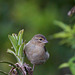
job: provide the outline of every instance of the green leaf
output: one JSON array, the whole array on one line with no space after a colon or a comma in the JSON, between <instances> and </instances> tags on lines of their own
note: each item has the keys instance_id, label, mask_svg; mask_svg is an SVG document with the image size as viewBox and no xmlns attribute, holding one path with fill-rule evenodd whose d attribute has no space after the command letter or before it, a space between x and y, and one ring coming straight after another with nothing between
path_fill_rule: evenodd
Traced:
<instances>
[{"instance_id":1,"label":"green leaf","mask_svg":"<svg viewBox=\"0 0 75 75\"><path fill-rule=\"evenodd\" d=\"M18 55L18 53L20 45L19 44L16 48L16 55Z\"/></svg>"},{"instance_id":2,"label":"green leaf","mask_svg":"<svg viewBox=\"0 0 75 75\"><path fill-rule=\"evenodd\" d=\"M17 34L13 33L12 35L14 38L14 39L18 40Z\"/></svg>"},{"instance_id":3,"label":"green leaf","mask_svg":"<svg viewBox=\"0 0 75 75\"><path fill-rule=\"evenodd\" d=\"M65 38L69 36L68 33L64 32L60 32L55 34L52 36L55 38Z\"/></svg>"},{"instance_id":4,"label":"green leaf","mask_svg":"<svg viewBox=\"0 0 75 75\"><path fill-rule=\"evenodd\" d=\"M23 37L23 35L24 29L20 30L17 37L17 34L12 34L12 36L10 35L8 36L12 44L14 49L16 50L14 51L10 49L9 49L6 51L14 55L16 58L18 62L18 63L22 64L23 60L23 49L24 45L22 37Z\"/></svg>"},{"instance_id":5,"label":"green leaf","mask_svg":"<svg viewBox=\"0 0 75 75\"><path fill-rule=\"evenodd\" d=\"M69 66L72 73L72 75L75 75L75 57L72 57L69 61Z\"/></svg>"},{"instance_id":6,"label":"green leaf","mask_svg":"<svg viewBox=\"0 0 75 75\"><path fill-rule=\"evenodd\" d=\"M11 49L8 49L7 52L13 54L16 58L19 63L21 62L20 57L14 53Z\"/></svg>"},{"instance_id":7,"label":"green leaf","mask_svg":"<svg viewBox=\"0 0 75 75\"><path fill-rule=\"evenodd\" d=\"M5 63L9 64L15 68L17 67L12 63L7 61L0 61L0 63Z\"/></svg>"},{"instance_id":8,"label":"green leaf","mask_svg":"<svg viewBox=\"0 0 75 75\"><path fill-rule=\"evenodd\" d=\"M3 73L5 75L9 75L7 73L1 70L0 69L0 73Z\"/></svg>"},{"instance_id":9,"label":"green leaf","mask_svg":"<svg viewBox=\"0 0 75 75\"><path fill-rule=\"evenodd\" d=\"M22 37L23 35L24 30L23 28L20 32L19 30L18 37L18 45L21 45L23 41Z\"/></svg>"},{"instance_id":10,"label":"green leaf","mask_svg":"<svg viewBox=\"0 0 75 75\"><path fill-rule=\"evenodd\" d=\"M7 52L13 54L15 56L16 56L15 52L13 50L9 49L8 48Z\"/></svg>"},{"instance_id":11,"label":"green leaf","mask_svg":"<svg viewBox=\"0 0 75 75\"><path fill-rule=\"evenodd\" d=\"M54 21L54 25L55 24L60 27L65 31L71 32L69 31L71 31L71 27L59 21Z\"/></svg>"},{"instance_id":12,"label":"green leaf","mask_svg":"<svg viewBox=\"0 0 75 75\"><path fill-rule=\"evenodd\" d=\"M16 69L19 74L19 70L16 66L16 65L13 64L13 63L5 61L0 61L0 63L5 63L9 64L15 68L16 68Z\"/></svg>"},{"instance_id":13,"label":"green leaf","mask_svg":"<svg viewBox=\"0 0 75 75\"><path fill-rule=\"evenodd\" d=\"M15 56L18 61L19 62L20 62L20 58L10 49L8 49L7 52L13 54Z\"/></svg>"},{"instance_id":14,"label":"green leaf","mask_svg":"<svg viewBox=\"0 0 75 75\"><path fill-rule=\"evenodd\" d=\"M23 52L24 44L23 42L19 48L18 55L18 56L22 57L23 56Z\"/></svg>"},{"instance_id":15,"label":"green leaf","mask_svg":"<svg viewBox=\"0 0 75 75\"><path fill-rule=\"evenodd\" d=\"M16 51L17 41L13 36L9 35L8 37L10 40L12 44L15 51Z\"/></svg>"},{"instance_id":16,"label":"green leaf","mask_svg":"<svg viewBox=\"0 0 75 75\"><path fill-rule=\"evenodd\" d=\"M60 65L59 68L61 69L62 68L69 67L69 64L68 63L64 63Z\"/></svg>"}]
</instances>

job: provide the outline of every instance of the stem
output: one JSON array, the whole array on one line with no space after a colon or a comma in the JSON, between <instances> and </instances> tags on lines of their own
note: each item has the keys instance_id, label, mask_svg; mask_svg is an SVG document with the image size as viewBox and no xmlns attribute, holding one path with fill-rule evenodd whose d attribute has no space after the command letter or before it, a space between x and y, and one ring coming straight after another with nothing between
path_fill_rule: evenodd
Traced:
<instances>
[{"instance_id":1,"label":"stem","mask_svg":"<svg viewBox=\"0 0 75 75\"><path fill-rule=\"evenodd\" d=\"M5 63L9 64L14 67L16 68L16 67L13 63L5 61L0 61L0 63Z\"/></svg>"},{"instance_id":2,"label":"stem","mask_svg":"<svg viewBox=\"0 0 75 75\"><path fill-rule=\"evenodd\" d=\"M0 72L4 74L5 75L9 75L7 73L2 71L1 69Z\"/></svg>"},{"instance_id":3,"label":"stem","mask_svg":"<svg viewBox=\"0 0 75 75\"><path fill-rule=\"evenodd\" d=\"M23 59L21 57L21 59L18 57L16 57L19 64L22 65L23 65Z\"/></svg>"}]
</instances>

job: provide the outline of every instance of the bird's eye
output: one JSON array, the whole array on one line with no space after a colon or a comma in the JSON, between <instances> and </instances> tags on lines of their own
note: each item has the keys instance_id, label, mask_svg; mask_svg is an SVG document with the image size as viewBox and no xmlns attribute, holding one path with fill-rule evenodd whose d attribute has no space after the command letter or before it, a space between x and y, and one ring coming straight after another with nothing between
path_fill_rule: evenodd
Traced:
<instances>
[{"instance_id":1,"label":"bird's eye","mask_svg":"<svg viewBox=\"0 0 75 75\"><path fill-rule=\"evenodd\" d=\"M41 38L40 40L42 40Z\"/></svg>"}]
</instances>

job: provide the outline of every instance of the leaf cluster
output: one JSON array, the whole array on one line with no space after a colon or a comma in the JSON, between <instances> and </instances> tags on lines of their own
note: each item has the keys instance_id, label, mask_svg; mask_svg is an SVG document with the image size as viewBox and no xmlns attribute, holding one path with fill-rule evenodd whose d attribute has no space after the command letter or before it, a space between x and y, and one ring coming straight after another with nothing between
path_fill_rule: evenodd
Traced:
<instances>
[{"instance_id":1,"label":"leaf cluster","mask_svg":"<svg viewBox=\"0 0 75 75\"><path fill-rule=\"evenodd\" d=\"M75 47L75 25L72 27L70 27L70 26L58 21L53 22L58 26L64 30L58 33L56 33L52 36L55 38L61 38L60 44L65 44L65 43L69 45L74 49Z\"/></svg>"},{"instance_id":2,"label":"leaf cluster","mask_svg":"<svg viewBox=\"0 0 75 75\"><path fill-rule=\"evenodd\" d=\"M69 67L71 71L72 75L75 75L75 57L72 57L68 62L64 63L59 66L60 70L62 68Z\"/></svg>"},{"instance_id":3,"label":"leaf cluster","mask_svg":"<svg viewBox=\"0 0 75 75\"><path fill-rule=\"evenodd\" d=\"M64 30L58 33L56 33L52 36L55 38L61 38L60 44L61 42L61 44L65 44L65 43L71 46L72 49L75 49L75 25L71 28L70 26L65 24L61 22L55 21L55 24ZM73 57L66 63L61 64L59 67L60 68L62 68L69 67L72 74L73 75L75 75L75 56Z\"/></svg>"},{"instance_id":4,"label":"leaf cluster","mask_svg":"<svg viewBox=\"0 0 75 75\"><path fill-rule=\"evenodd\" d=\"M8 37L10 41L11 42L13 47L10 48L12 49L9 49L6 51L12 54L15 56L19 64L20 63L22 66L23 62L23 51L24 45L23 38L22 40L24 30L23 29L19 31L18 35L13 33L12 35L8 35Z\"/></svg>"}]
</instances>

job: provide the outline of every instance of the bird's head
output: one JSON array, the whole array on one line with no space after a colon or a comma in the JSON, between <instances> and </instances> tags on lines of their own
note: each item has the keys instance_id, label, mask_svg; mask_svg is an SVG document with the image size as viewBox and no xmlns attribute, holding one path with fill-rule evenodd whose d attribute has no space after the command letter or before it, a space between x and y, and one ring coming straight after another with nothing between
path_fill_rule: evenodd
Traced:
<instances>
[{"instance_id":1,"label":"bird's head","mask_svg":"<svg viewBox=\"0 0 75 75\"><path fill-rule=\"evenodd\" d=\"M45 38L46 37L41 34L39 34L35 35L32 39L35 43L39 44L43 44L48 43L47 39Z\"/></svg>"}]
</instances>

